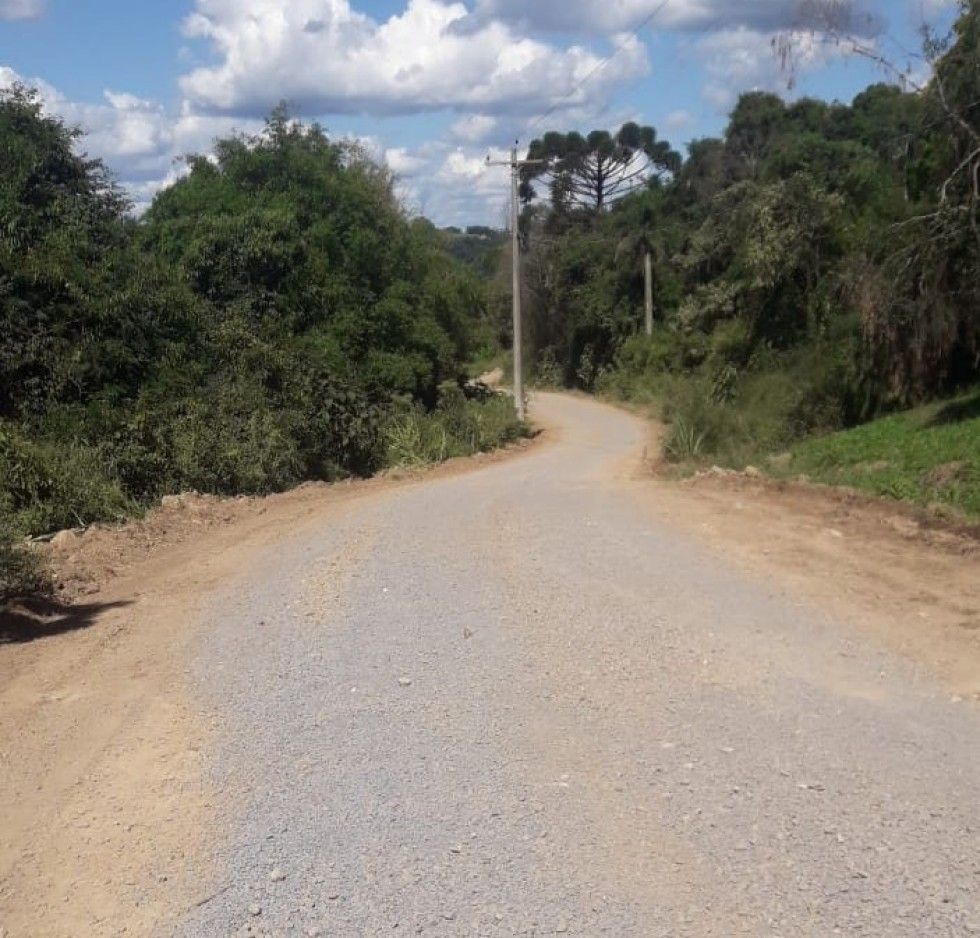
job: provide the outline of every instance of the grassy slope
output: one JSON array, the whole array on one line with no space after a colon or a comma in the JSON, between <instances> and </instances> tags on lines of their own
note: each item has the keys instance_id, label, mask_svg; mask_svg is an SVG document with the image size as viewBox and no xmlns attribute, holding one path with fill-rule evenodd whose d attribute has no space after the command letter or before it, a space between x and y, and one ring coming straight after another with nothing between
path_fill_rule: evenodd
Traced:
<instances>
[{"instance_id":1,"label":"grassy slope","mask_svg":"<svg viewBox=\"0 0 980 938\"><path fill-rule=\"evenodd\" d=\"M849 486L876 494L918 503L948 505L973 518L980 517L980 388L966 395L874 421L852 430L810 439L794 447L788 473L803 473L818 482Z\"/></svg>"}]
</instances>

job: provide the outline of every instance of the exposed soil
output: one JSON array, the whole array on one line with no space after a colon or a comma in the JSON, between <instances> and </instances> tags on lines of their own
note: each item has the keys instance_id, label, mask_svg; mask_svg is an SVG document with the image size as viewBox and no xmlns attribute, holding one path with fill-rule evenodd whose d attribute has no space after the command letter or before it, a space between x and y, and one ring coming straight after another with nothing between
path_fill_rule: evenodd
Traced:
<instances>
[{"instance_id":1,"label":"exposed soil","mask_svg":"<svg viewBox=\"0 0 980 938\"><path fill-rule=\"evenodd\" d=\"M976 526L943 520L918 509L851 491L797 482L776 481L746 473L712 471L679 482L657 481L647 502L660 517L709 545L725 561L769 578L780 595L797 595L885 641L888 646L936 673L956 696L980 700L980 540ZM660 466L650 467L659 476Z\"/></svg>"},{"instance_id":2,"label":"exposed soil","mask_svg":"<svg viewBox=\"0 0 980 938\"><path fill-rule=\"evenodd\" d=\"M200 763L221 724L192 704L185 692L189 647L203 602L256 559L312 525L328 525L355 500L371 499L399 486L471 470L514 454L508 453L452 463L431 472L334 486L310 485L270 499L218 499L192 495L176 498L141 521L59 537L48 549L58 588L56 602L22 604L0 615L0 923L0 936L148 934L160 920L210 899L201 850L223 794L206 786ZM596 483L637 488L650 514L717 553L720 567L731 563L771 582L773 592L820 608L941 678L957 700L980 699L980 551L972 532L936 523L889 504L819 488L777 484L743 476L707 476L680 483L655 479L633 459Z\"/></svg>"},{"instance_id":3,"label":"exposed soil","mask_svg":"<svg viewBox=\"0 0 980 938\"><path fill-rule=\"evenodd\" d=\"M450 476L518 455L538 442L530 440L502 452L449 462L431 470L390 472L375 479L330 485L312 484L272 497L227 499L190 494L173 498L143 519L119 526L96 526L80 534L63 534L45 547L56 586L56 598L13 603L0 611L0 920L1 937L148 934L165 915L208 899L207 878L197 851L211 825L216 793L207 789L199 764L215 726L185 693L189 651L202 602L221 584L231 581L253 559L313 525L329 525L334 514L352 502L426 479Z\"/></svg>"}]
</instances>

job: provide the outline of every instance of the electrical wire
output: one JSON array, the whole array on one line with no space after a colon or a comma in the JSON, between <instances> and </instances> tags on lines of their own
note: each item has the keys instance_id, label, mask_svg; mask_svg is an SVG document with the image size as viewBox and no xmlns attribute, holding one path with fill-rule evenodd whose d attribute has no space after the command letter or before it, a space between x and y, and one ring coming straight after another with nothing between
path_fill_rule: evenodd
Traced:
<instances>
[{"instance_id":1,"label":"electrical wire","mask_svg":"<svg viewBox=\"0 0 980 938\"><path fill-rule=\"evenodd\" d=\"M535 131L539 129L548 118L559 110L567 101L585 87L590 81L604 70L627 46L644 29L670 4L671 0L664 0L639 22L626 39L622 40L610 54L595 65L573 88L560 98L528 127L525 132L530 137Z\"/></svg>"}]
</instances>

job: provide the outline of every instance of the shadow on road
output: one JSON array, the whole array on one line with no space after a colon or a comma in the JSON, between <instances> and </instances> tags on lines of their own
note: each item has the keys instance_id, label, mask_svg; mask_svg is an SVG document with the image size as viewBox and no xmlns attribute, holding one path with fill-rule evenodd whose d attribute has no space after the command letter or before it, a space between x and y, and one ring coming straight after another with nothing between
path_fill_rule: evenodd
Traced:
<instances>
[{"instance_id":1,"label":"shadow on road","mask_svg":"<svg viewBox=\"0 0 980 938\"><path fill-rule=\"evenodd\" d=\"M128 606L130 602L93 603L69 605L45 598L32 597L12 601L0 607L0 645L25 643L87 628L94 624L102 613L112 609Z\"/></svg>"}]
</instances>

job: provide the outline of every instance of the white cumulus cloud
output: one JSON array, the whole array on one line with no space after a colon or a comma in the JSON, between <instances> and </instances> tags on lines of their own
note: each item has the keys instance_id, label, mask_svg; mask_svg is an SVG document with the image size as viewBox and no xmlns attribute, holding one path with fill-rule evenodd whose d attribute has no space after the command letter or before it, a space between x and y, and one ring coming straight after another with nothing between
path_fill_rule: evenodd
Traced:
<instances>
[{"instance_id":1,"label":"white cumulus cloud","mask_svg":"<svg viewBox=\"0 0 980 938\"><path fill-rule=\"evenodd\" d=\"M490 115L480 114L471 114L460 118L454 122L450 129L451 134L455 139L469 143L476 143L490 140L499 129L499 119Z\"/></svg>"},{"instance_id":2,"label":"white cumulus cloud","mask_svg":"<svg viewBox=\"0 0 980 938\"><path fill-rule=\"evenodd\" d=\"M666 3L661 0L533 0L478 0L474 13L465 24L473 29L478 24L499 20L536 30L602 34L635 29L652 15L651 28L692 31L715 31L742 27L764 32L805 27L818 23L811 0L670 0ZM863 33L880 29L881 21L862 0L829 0L840 14L845 14L849 28Z\"/></svg>"},{"instance_id":3,"label":"white cumulus cloud","mask_svg":"<svg viewBox=\"0 0 980 938\"><path fill-rule=\"evenodd\" d=\"M209 152L214 138L238 129L254 133L270 108L284 98L296 114L313 117L352 113L379 117L437 112L450 124L444 134L420 146L398 146L378 123L378 136L364 141L370 152L394 170L407 203L441 223L465 224L497 219L507 196L507 172L485 166L486 146L507 144L518 135L525 141L555 127L618 127L627 117L648 123L650 114L623 112L613 91L651 71L646 45L633 31L663 0L400 0L395 14L383 18L364 13L362 0L190 0L181 61L208 64L182 67L180 103L172 108L119 90L106 91L100 101L82 103L38 80L46 108L87 131L81 147L108 162L141 206L183 170L177 158L189 152ZM680 54L704 80L703 95L710 109L728 111L742 91L761 88L785 92L787 77L770 45L776 32L793 35L798 70L815 71L843 52L808 28L807 0L669 0L649 28L674 31ZM863 12L873 0L820 0L857 13L850 24L870 42L881 23ZM0 19L27 18L41 14L47 0L0 0ZM675 109L660 120L665 136L681 137L704 117ZM946 10L954 0L903 0L926 11ZM14 71L0 67L0 88L18 79Z\"/></svg>"},{"instance_id":4,"label":"white cumulus cloud","mask_svg":"<svg viewBox=\"0 0 980 938\"><path fill-rule=\"evenodd\" d=\"M85 133L78 146L91 157L103 159L112 168L139 208L145 207L155 192L176 178L183 170L178 161L181 156L196 152L208 152L215 138L239 129L252 133L260 128L261 122L236 120L220 116L198 115L185 108L173 116L161 104L126 93L105 90L101 103L76 102L41 78L25 79L10 67L0 66L0 90L21 83L37 89L46 112L62 118L69 126L77 126Z\"/></svg>"},{"instance_id":5,"label":"white cumulus cloud","mask_svg":"<svg viewBox=\"0 0 980 938\"><path fill-rule=\"evenodd\" d=\"M908 0L909 5L913 15L918 14L924 18L929 16L954 10L960 6L959 0Z\"/></svg>"},{"instance_id":6,"label":"white cumulus cloud","mask_svg":"<svg viewBox=\"0 0 980 938\"><path fill-rule=\"evenodd\" d=\"M106 91L100 103L76 102L42 79L25 79L10 67L0 66L0 91L20 82L38 90L45 111L84 131L79 147L90 156L105 159L129 194L138 212L146 208L160 189L178 180L187 169L179 158L187 153L210 153L214 139L238 130L255 134L261 129L262 121L196 113L185 105L177 114L169 114L162 105L125 93ZM429 215L439 223L471 224L496 218L509 190L509 176L504 170L485 166L486 148L437 140L416 147L386 146L379 137L372 136L355 138L372 158L389 166L398 178L398 191L409 210ZM503 151L493 151L503 160Z\"/></svg>"},{"instance_id":7,"label":"white cumulus cloud","mask_svg":"<svg viewBox=\"0 0 980 938\"><path fill-rule=\"evenodd\" d=\"M719 112L729 111L742 92L758 90L786 93L796 76L824 68L832 59L848 57L852 48L846 43L828 42L810 31L791 31L783 35L792 50L792 61L784 63L773 45L773 35L746 28L736 28L706 34L688 45L686 54L702 63L708 76L701 93L706 101Z\"/></svg>"},{"instance_id":8,"label":"white cumulus cloud","mask_svg":"<svg viewBox=\"0 0 980 938\"><path fill-rule=\"evenodd\" d=\"M379 22L351 7L349 0L295 0L287 5L278 0L197 0L195 12L184 21L187 38L207 41L218 62L192 71L180 80L185 97L195 108L220 113L259 114L284 98L300 113L366 113L380 116L448 109L486 114L532 113L567 94L573 105L604 97L614 85L646 73L648 66L644 45L628 38L614 62L585 87L578 87L601 61L598 55L578 45L561 48L520 34L508 24L493 20L464 32L452 28L469 16L464 4L437 0L409 0L402 13Z\"/></svg>"},{"instance_id":9,"label":"white cumulus cloud","mask_svg":"<svg viewBox=\"0 0 980 938\"><path fill-rule=\"evenodd\" d=\"M502 224L509 203L510 183L510 171L506 167L487 165L487 155L495 162L507 161L509 153L501 149L475 149L471 147L458 146L447 148L433 156L433 174L420 181L421 205L438 217L448 219L459 225L479 223Z\"/></svg>"},{"instance_id":10,"label":"white cumulus cloud","mask_svg":"<svg viewBox=\"0 0 980 938\"><path fill-rule=\"evenodd\" d=\"M687 110L681 109L671 111L667 114L663 122L663 130L672 135L676 135L681 134L691 129L697 123L697 118Z\"/></svg>"},{"instance_id":11,"label":"white cumulus cloud","mask_svg":"<svg viewBox=\"0 0 980 938\"><path fill-rule=\"evenodd\" d=\"M44 0L0 0L0 20L24 20L37 18L44 12L45 6Z\"/></svg>"},{"instance_id":12,"label":"white cumulus cloud","mask_svg":"<svg viewBox=\"0 0 980 938\"><path fill-rule=\"evenodd\" d=\"M382 150L382 159L395 174L403 178L410 177L417 173L428 165L428 161L425 156L406 147L394 147Z\"/></svg>"}]
</instances>

